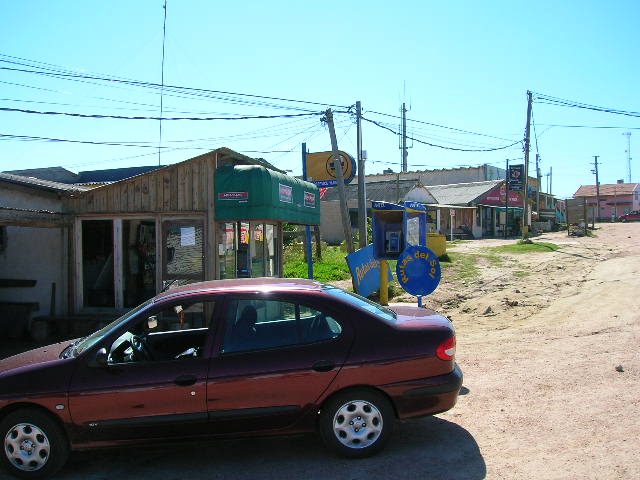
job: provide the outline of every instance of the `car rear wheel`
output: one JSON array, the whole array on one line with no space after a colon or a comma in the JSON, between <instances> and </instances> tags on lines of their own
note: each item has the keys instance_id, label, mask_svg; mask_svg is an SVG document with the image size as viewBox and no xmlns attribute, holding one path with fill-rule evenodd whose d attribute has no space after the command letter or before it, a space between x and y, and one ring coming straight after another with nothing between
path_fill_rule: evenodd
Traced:
<instances>
[{"instance_id":1,"label":"car rear wheel","mask_svg":"<svg viewBox=\"0 0 640 480\"><path fill-rule=\"evenodd\" d=\"M7 470L12 474L21 478L31 479L49 477L59 470L67 460L69 453L69 446L62 428L52 419L46 413L31 409L21 409L8 414L0 423L0 433L3 439L3 449L2 462Z\"/></svg>"},{"instance_id":2,"label":"car rear wheel","mask_svg":"<svg viewBox=\"0 0 640 480\"><path fill-rule=\"evenodd\" d=\"M373 455L383 448L392 432L395 418L392 406L385 396L377 392L363 389L358 389L341 393L330 399L322 409L320 416L319 431L322 439L326 446L343 456L355 458L360 458Z\"/></svg>"}]
</instances>

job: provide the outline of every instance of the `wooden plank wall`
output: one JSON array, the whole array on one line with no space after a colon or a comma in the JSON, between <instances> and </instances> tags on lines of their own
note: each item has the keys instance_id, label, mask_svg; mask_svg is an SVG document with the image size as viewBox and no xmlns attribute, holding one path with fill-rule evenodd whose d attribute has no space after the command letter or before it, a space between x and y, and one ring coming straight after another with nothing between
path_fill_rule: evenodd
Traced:
<instances>
[{"instance_id":1,"label":"wooden plank wall","mask_svg":"<svg viewBox=\"0 0 640 480\"><path fill-rule=\"evenodd\" d=\"M201 212L207 212L207 191L214 188L214 179L208 176L207 162L212 160L213 154L203 155L193 159L152 172L82 193L69 201L69 208L72 213L79 214L119 214Z\"/></svg>"}]
</instances>

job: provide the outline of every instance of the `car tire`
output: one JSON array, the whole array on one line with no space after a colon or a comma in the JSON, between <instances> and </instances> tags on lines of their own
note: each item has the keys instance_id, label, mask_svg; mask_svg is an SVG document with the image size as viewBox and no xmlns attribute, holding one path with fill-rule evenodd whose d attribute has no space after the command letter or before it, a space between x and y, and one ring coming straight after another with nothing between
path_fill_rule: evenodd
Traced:
<instances>
[{"instance_id":1,"label":"car tire","mask_svg":"<svg viewBox=\"0 0 640 480\"><path fill-rule=\"evenodd\" d=\"M65 464L69 454L69 445L65 434L63 430L50 415L35 409L21 409L10 413L0 421L0 433L2 441L2 464L14 476L26 479L47 478L55 473Z\"/></svg>"},{"instance_id":2,"label":"car tire","mask_svg":"<svg viewBox=\"0 0 640 480\"><path fill-rule=\"evenodd\" d=\"M330 449L342 456L353 458L364 458L378 453L386 444L393 430L395 415L394 411L388 399L382 394L373 390L361 389L355 389L340 393L328 400L321 410L319 421L319 433L325 445Z\"/></svg>"}]
</instances>

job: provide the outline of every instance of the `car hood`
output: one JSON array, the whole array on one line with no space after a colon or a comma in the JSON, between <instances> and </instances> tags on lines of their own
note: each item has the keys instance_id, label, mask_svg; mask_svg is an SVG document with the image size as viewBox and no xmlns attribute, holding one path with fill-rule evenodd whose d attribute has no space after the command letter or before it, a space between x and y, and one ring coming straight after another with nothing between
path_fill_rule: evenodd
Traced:
<instances>
[{"instance_id":1,"label":"car hood","mask_svg":"<svg viewBox=\"0 0 640 480\"><path fill-rule=\"evenodd\" d=\"M45 346L22 353L0 360L0 373L53 361L58 361L60 354L70 343L67 341Z\"/></svg>"},{"instance_id":2,"label":"car hood","mask_svg":"<svg viewBox=\"0 0 640 480\"><path fill-rule=\"evenodd\" d=\"M396 326L400 328L412 329L435 328L452 328L452 325L448 318L432 310L408 305L390 305L389 308L397 314Z\"/></svg>"}]
</instances>

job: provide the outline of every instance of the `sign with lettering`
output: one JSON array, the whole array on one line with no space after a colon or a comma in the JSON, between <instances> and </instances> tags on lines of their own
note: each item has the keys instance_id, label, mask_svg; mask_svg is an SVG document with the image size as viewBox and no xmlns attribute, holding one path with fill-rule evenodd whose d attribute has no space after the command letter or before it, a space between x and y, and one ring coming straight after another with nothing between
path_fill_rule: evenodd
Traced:
<instances>
[{"instance_id":1,"label":"sign with lettering","mask_svg":"<svg viewBox=\"0 0 640 480\"><path fill-rule=\"evenodd\" d=\"M346 256L347 263L351 272L355 289L358 294L366 297L380 290L380 261L374 258L374 246L371 244ZM388 280L393 281L391 270L388 266Z\"/></svg>"},{"instance_id":2,"label":"sign with lettering","mask_svg":"<svg viewBox=\"0 0 640 480\"><path fill-rule=\"evenodd\" d=\"M250 197L249 196L248 192L222 192L217 196L221 200L246 200Z\"/></svg>"},{"instance_id":3,"label":"sign with lettering","mask_svg":"<svg viewBox=\"0 0 640 480\"><path fill-rule=\"evenodd\" d=\"M508 173L509 181L509 189L513 191L523 191L524 173L524 167L523 163L518 165L509 165Z\"/></svg>"},{"instance_id":4,"label":"sign with lettering","mask_svg":"<svg viewBox=\"0 0 640 480\"><path fill-rule=\"evenodd\" d=\"M433 251L426 247L413 245L407 247L401 254L398 259L396 269L396 273L399 284L406 291L412 295L419 296L425 296L435 291L441 279L441 270L439 260Z\"/></svg>"}]
</instances>

